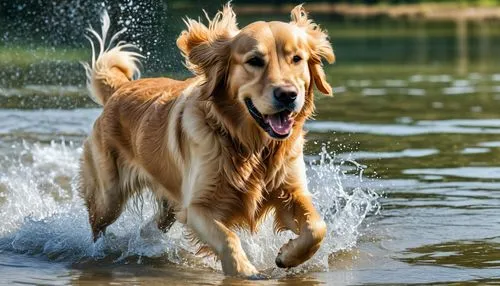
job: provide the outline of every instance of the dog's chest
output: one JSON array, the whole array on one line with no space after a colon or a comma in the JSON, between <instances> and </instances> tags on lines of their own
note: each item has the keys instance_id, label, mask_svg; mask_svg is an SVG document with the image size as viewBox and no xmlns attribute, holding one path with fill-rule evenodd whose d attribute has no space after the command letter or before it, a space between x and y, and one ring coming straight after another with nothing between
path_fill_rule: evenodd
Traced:
<instances>
[{"instance_id":1,"label":"dog's chest","mask_svg":"<svg viewBox=\"0 0 500 286\"><path fill-rule=\"evenodd\" d=\"M265 194L283 182L285 175L283 158L278 158L273 150L265 150L267 149L252 154L244 156L233 155L230 159L232 167L234 171L226 177L230 185L236 190L243 193L254 193L257 197L255 199L260 201Z\"/></svg>"}]
</instances>

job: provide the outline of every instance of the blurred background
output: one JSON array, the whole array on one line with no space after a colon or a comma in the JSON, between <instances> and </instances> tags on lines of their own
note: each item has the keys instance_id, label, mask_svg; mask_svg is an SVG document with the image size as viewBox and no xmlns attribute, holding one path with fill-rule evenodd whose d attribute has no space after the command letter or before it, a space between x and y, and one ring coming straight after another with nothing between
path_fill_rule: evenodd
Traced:
<instances>
[{"instance_id":1,"label":"blurred background","mask_svg":"<svg viewBox=\"0 0 500 286\"><path fill-rule=\"evenodd\" d=\"M110 11L116 31L124 27L129 28L124 39L137 43L147 57L143 67L146 74L166 75L178 72L182 69L179 53L175 45L175 38L183 28L182 16L199 17L203 8L212 16L222 5L224 1L135 0L102 2L98 1L70 0L53 1L27 0L10 1L2 0L0 4L0 64L4 67L0 76L0 87L17 86L34 83L38 84L81 85L81 69L76 68L75 63L89 58L88 42L83 37L86 26L99 27L99 13L105 7ZM412 69L456 65L455 71L464 74L473 68L486 68L487 63L493 66L491 54L497 39L496 29L492 28L492 23L500 19L500 8L496 6L500 2L493 0L429 1L397 1L355 0L349 1L307 1L306 7L317 21L330 32L331 38L339 58L337 70L347 67L378 65L382 68L399 63L412 64ZM288 11L302 1L256 1L240 0L233 3L238 14L240 24L244 25L263 15L267 19L289 20Z\"/></svg>"},{"instance_id":2,"label":"blurred background","mask_svg":"<svg viewBox=\"0 0 500 286\"><path fill-rule=\"evenodd\" d=\"M328 80L334 88L334 98L316 96L317 114L307 125L306 158L311 189L331 231L329 239L318 258L327 269L309 266L297 277L313 285L335 281L335 285L404 283L433 284L467 283L473 285L499 282L500 259L500 85L500 0L426 1L396 1L357 0L353 1L306 1L305 6L313 19L328 31L337 59L335 65L325 65ZM106 1L74 0L0 0L0 221L7 222L0 227L0 282L10 283L18 280L35 284L81 279L88 282L144 281L166 276L156 268L177 257L179 245L162 244L144 245L123 234L137 229L136 225L123 224L116 241L106 241L103 268L91 270L89 264L75 264L74 254L86 256L92 247L88 241L85 214L72 183L77 173L80 146L100 110L87 96L84 71L79 61L90 61L91 49L84 37L86 27L100 28L99 14L105 7L111 14L113 32L127 27L123 39L137 44L146 57L142 66L143 76L188 77L174 40L184 27L182 17L203 18L202 8L211 16L226 2L222 1L140 0ZM234 0L233 4L241 27L256 20L289 20L289 11L301 1L255 0ZM181 260L182 277L173 278L171 286L182 281L219 283L222 278L210 272L194 272L199 265ZM254 259L263 253L259 268L273 268L274 250L280 245L269 232L265 241L254 244L270 247L253 249ZM114 258L135 255L150 257L151 253L164 258L147 262L147 274L133 267L114 262ZM34 261L11 253L39 255L44 259ZM53 261L70 261L71 266L61 266ZM122 273L133 273L140 280L134 280ZM108 251L119 251L110 260Z\"/></svg>"}]
</instances>

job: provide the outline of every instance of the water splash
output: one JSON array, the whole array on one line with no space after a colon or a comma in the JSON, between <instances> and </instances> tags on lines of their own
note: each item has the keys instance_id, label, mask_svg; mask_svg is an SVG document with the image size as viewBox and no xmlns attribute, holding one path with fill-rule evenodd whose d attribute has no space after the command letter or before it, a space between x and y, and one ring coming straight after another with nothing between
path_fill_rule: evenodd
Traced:
<instances>
[{"instance_id":1,"label":"water splash","mask_svg":"<svg viewBox=\"0 0 500 286\"><path fill-rule=\"evenodd\" d=\"M8 251L46 257L54 261L61 261L73 263L84 263L88 261L103 260L112 263L131 260L141 263L143 257L164 260L190 267L207 267L221 270L219 264L212 258L200 258L194 255L195 248L185 239L183 227L177 222L167 234L160 232L151 222L154 206L150 195L145 195L143 205L140 211L133 211L130 206L115 223L108 228L107 235L94 244L91 239L87 213L75 188L75 180L81 148L70 142L60 142L47 145L32 143L13 144L11 155L0 160L0 220L4 222L0 227L0 251ZM324 243L316 255L308 262L294 271L322 270L328 268L328 260L332 253L354 247L360 235L360 226L368 215L378 211L377 193L359 187L345 188L342 183L347 176L341 164L334 164L334 159L324 147L319 159L310 163L308 169L309 186L315 203L328 224L328 234ZM261 227L259 233L253 236L244 231L240 233L244 249L259 269L275 268L274 260L279 248L294 235L288 232L274 234L272 228L272 219L268 218Z\"/></svg>"},{"instance_id":2,"label":"water splash","mask_svg":"<svg viewBox=\"0 0 500 286\"><path fill-rule=\"evenodd\" d=\"M170 13L165 2L152 0L94 1L70 0L65 1L21 0L0 2L0 66L0 88L21 88L27 84L83 87L84 83L84 71L79 65L79 61L87 61L90 56L90 49L84 37L85 28L91 25L98 28L100 12L104 9L108 10L112 19L111 34L126 27L128 31L119 39L142 47L142 53L148 57L141 62L147 74L173 74L182 69L182 58L175 44L175 40L180 30L180 26L169 20ZM183 76L187 71L180 72Z\"/></svg>"}]
</instances>

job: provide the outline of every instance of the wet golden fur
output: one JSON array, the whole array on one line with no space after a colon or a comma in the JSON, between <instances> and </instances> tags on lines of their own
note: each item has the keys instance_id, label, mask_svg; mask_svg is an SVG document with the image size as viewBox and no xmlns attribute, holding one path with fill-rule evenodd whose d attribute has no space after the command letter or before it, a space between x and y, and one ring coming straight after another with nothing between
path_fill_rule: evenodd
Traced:
<instances>
[{"instance_id":1,"label":"wet golden fur","mask_svg":"<svg viewBox=\"0 0 500 286\"><path fill-rule=\"evenodd\" d=\"M325 224L313 206L310 194L307 189L303 156L304 135L303 126L314 110L313 83L322 93L331 94L331 86L326 82L321 63L322 58L333 63L334 55L326 34L308 18L301 5L292 10L292 22L255 22L240 30L237 26L235 14L227 4L207 25L191 19L186 19L187 29L178 37L177 44L185 58L187 66L196 76L183 81L166 78L153 78L132 80L140 55L126 50L132 46L121 43L108 50L103 49L110 18L104 17L102 37L91 30L102 46L91 65L87 65L88 85L93 96L104 108L85 144L81 164L81 193L89 212L89 218L95 240L120 215L129 197L146 188L152 190L160 205L156 219L160 229L167 230L176 219L187 225L195 238L208 247L220 258L224 272L229 275L253 276L259 273L248 260L233 229L237 227L245 227L254 231L266 214L274 210L276 231L291 230L299 236L282 247L275 262L281 267L292 267L304 262L316 252L326 232ZM294 123L289 137L279 140L271 137L257 124L244 103L244 98L250 98L262 114L272 114L274 108L271 103L272 89L285 83L298 89L297 105L301 108L293 113ZM258 69L245 63L256 52L265 60L266 66ZM303 60L296 63L290 61L293 55L299 55Z\"/></svg>"}]
</instances>

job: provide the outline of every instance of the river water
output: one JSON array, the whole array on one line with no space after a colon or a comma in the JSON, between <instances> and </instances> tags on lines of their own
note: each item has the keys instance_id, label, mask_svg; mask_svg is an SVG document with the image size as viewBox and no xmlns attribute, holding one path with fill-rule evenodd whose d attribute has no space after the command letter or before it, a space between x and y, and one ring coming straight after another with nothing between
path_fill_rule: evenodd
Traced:
<instances>
[{"instance_id":1,"label":"river water","mask_svg":"<svg viewBox=\"0 0 500 286\"><path fill-rule=\"evenodd\" d=\"M82 56L77 47L42 52L30 44L20 51L17 43L0 45L0 61L4 66L0 88L0 285L117 285L253 285L300 284L305 285L470 284L500 283L500 82L500 56L497 49L500 39L497 23L432 23L386 19L366 20L346 19L322 15L317 18L329 31L338 59L336 64L327 68L328 77L335 91L334 98L317 97L317 116L307 124L308 142L306 146L309 186L315 202L328 224L328 236L317 254L303 266L286 271L275 267L274 260L278 248L292 236L288 233L274 234L271 230L271 221L266 221L257 235L240 232L244 249L257 267L270 276L270 280L255 282L223 277L218 262L211 258L196 257L194 249L185 238L183 226L176 224L166 235L147 224L153 213L150 197L146 194L128 209L110 228L105 238L92 244L87 214L74 186L82 142L101 110L86 99L83 71L75 61L89 57L87 49ZM44 55L16 61L11 59L40 53ZM248 22L256 18L247 16L241 22ZM58 75L58 80L48 79L47 75Z\"/></svg>"}]
</instances>

